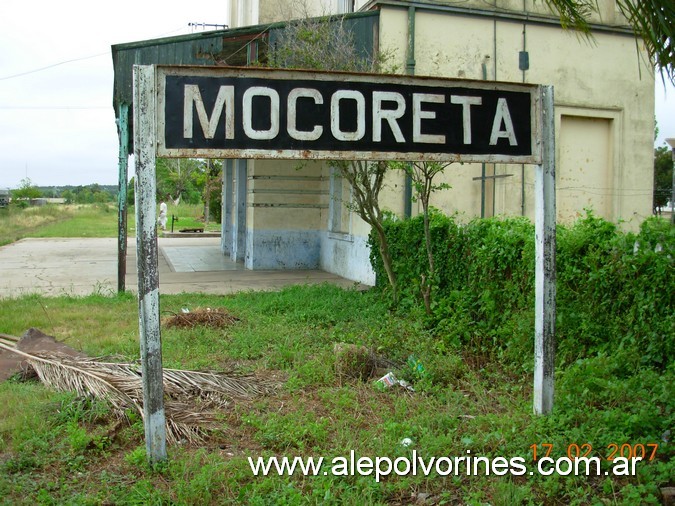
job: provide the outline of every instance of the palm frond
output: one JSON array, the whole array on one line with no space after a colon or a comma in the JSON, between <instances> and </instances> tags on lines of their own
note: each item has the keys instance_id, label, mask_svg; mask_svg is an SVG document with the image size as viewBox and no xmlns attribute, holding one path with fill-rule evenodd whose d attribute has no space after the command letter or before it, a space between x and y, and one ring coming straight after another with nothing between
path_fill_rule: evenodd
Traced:
<instances>
[{"instance_id":1,"label":"palm frond","mask_svg":"<svg viewBox=\"0 0 675 506\"><path fill-rule=\"evenodd\" d=\"M278 382L267 380L262 380L252 375L227 375L211 372L204 372L169 369L164 369L163 373L165 388L173 386L188 394L197 395L202 398L210 397L227 400L231 398L248 398L256 396L270 394L279 386Z\"/></svg>"},{"instance_id":2,"label":"palm frond","mask_svg":"<svg viewBox=\"0 0 675 506\"><path fill-rule=\"evenodd\" d=\"M651 62L661 74L675 83L675 50L673 46L675 39L675 2L671 0L617 0L616 4L622 14L628 22L637 38L643 41L645 49ZM572 28L578 30L591 38L591 24L588 20L591 14L598 11L597 0L543 0L553 12L558 12L562 28Z\"/></svg>"},{"instance_id":3,"label":"palm frond","mask_svg":"<svg viewBox=\"0 0 675 506\"><path fill-rule=\"evenodd\" d=\"M198 442L206 432L215 427L218 416L216 409L226 406L230 400L270 394L280 383L268 380L261 380L253 376L226 375L213 372L204 372L170 369L165 369L163 377L167 442L174 443L183 441ZM71 391L81 396L105 400L111 405L116 416L125 417L128 409L133 410L143 418L142 372L138 364L106 362L88 358L79 358L57 354L46 356L26 353L0 341L0 348L16 353L26 358L44 384L58 391Z\"/></svg>"},{"instance_id":4,"label":"palm frond","mask_svg":"<svg viewBox=\"0 0 675 506\"><path fill-rule=\"evenodd\" d=\"M675 49L673 45L675 38L675 2L671 0L617 0L617 6L632 27L635 34L644 41L645 48L656 68L667 75L671 81L675 81Z\"/></svg>"},{"instance_id":5,"label":"palm frond","mask_svg":"<svg viewBox=\"0 0 675 506\"><path fill-rule=\"evenodd\" d=\"M47 386L59 391L70 391L85 397L93 397L108 401L116 411L132 408L139 409L138 403L134 399L135 390L124 383L124 376L116 376L106 369L102 368L95 372L80 367L76 359L62 355L39 356L34 354L30 354L9 346L0 343L1 348L23 356L36 372L41 381Z\"/></svg>"},{"instance_id":6,"label":"palm frond","mask_svg":"<svg viewBox=\"0 0 675 506\"><path fill-rule=\"evenodd\" d=\"M588 21L589 16L598 9L596 0L543 0L552 12L557 12L560 18L560 23L563 28L573 28L580 31L585 34L590 34L590 24Z\"/></svg>"}]
</instances>

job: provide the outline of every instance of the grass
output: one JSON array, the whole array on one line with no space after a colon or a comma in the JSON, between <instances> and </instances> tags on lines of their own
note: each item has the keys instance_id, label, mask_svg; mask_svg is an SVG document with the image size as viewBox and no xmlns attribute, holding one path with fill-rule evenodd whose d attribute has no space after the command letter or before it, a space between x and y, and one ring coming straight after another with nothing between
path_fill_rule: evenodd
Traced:
<instances>
[{"instance_id":1,"label":"grass","mask_svg":"<svg viewBox=\"0 0 675 506\"><path fill-rule=\"evenodd\" d=\"M0 209L0 247L27 237L49 238L56 237L118 237L118 216L116 204L87 204L85 205L50 205L22 209L15 206ZM185 228L204 228L203 217L203 206L182 203L177 206L169 205L169 220L166 228L170 230L172 214L180 218L175 224L175 231ZM134 206L128 208L128 234L134 236L135 226ZM210 231L220 231L220 223L210 222L206 229Z\"/></svg>"},{"instance_id":2,"label":"grass","mask_svg":"<svg viewBox=\"0 0 675 506\"><path fill-rule=\"evenodd\" d=\"M222 424L201 446L170 446L168 462L154 469L147 466L142 422L131 412L126 420L114 419L105 404L75 398L72 394L52 392L40 383L13 379L0 384L0 505L31 504L408 504L427 496L436 504L506 505L553 504L659 504L661 487L674 485L673 444L667 441L675 419L675 371L671 363L663 371L647 368L628 349L586 358L556 369L555 413L544 418L532 415L532 374L526 360L448 344L442 335L434 335L417 315L390 309L389 301L376 291L361 292L322 285L293 287L276 292L245 292L229 296L199 294L161 295L160 310L165 318L184 309L223 308L242 320L224 329L162 327L162 354L165 367L265 373L282 379L284 386L276 395L233 403L222 411ZM614 445L640 445L659 444L655 460L638 464L638 476L488 475L390 475L377 482L373 476L253 476L247 457L268 456L346 458L353 449L357 457L456 457L473 456L520 458L533 471L533 444L540 454L552 445L551 457L564 457L573 446L593 445L592 455L606 457ZM129 294L109 296L99 293L83 297L34 295L0 300L0 332L19 336L32 326L87 354L134 361L139 356L137 299ZM95 208L58 208L1 216L2 237L115 232L116 212ZM362 345L398 363L393 372L412 383L416 391L377 388L374 381L346 380L336 374L333 347L338 341ZM175 212L192 219L198 223L200 209L179 207ZM406 365L412 355L423 369ZM604 459L601 470L608 472L610 463ZM515 326L510 332L532 332Z\"/></svg>"},{"instance_id":3,"label":"grass","mask_svg":"<svg viewBox=\"0 0 675 506\"><path fill-rule=\"evenodd\" d=\"M167 230L171 231L171 219L172 215L179 219L174 224L174 231L177 232L182 229L203 228L207 231L220 231L220 224L211 220L205 228L204 220L204 210L203 205L194 205L181 203L177 206L169 203L168 208Z\"/></svg>"},{"instance_id":4,"label":"grass","mask_svg":"<svg viewBox=\"0 0 675 506\"><path fill-rule=\"evenodd\" d=\"M50 503L179 504L402 504L419 492L450 504L644 504L658 499L658 488L670 480L672 448L661 441L657 460L640 467L640 477L482 476L389 476L377 484L372 476L254 477L246 458L266 455L348 457L351 449L358 456L411 456L413 450L425 457L477 455L532 458L531 444L553 443L553 456L564 456L570 443L591 443L600 455L611 442L636 444L657 441L663 424L658 421L671 402L673 373L630 375L612 389L592 390L614 365L610 356L558 371L556 412L550 418L533 417L531 377L491 359L478 360L463 350L438 350L433 339L413 318L390 312L382 296L323 285L288 288L279 292L216 296L197 294L166 295L160 299L164 317L183 308L225 308L242 321L223 329L162 328L164 366L214 370L265 371L286 379L279 395L234 404L223 413L223 424L202 447L170 447L168 464L155 471L145 465L142 425L135 418L121 425L98 406L89 406L63 394L55 394L34 383L6 382L0 385L0 405L13 407L0 415L0 494L6 504ZM138 357L136 297L94 295L80 298L34 296L1 300L2 332L19 335L32 325L93 356L115 354L132 361ZM422 378L403 365L396 373L414 382L417 392L378 389L371 383L337 378L332 348L335 342L361 343L402 364L413 353L426 368ZM654 428L643 427L641 440L630 424L653 418ZM410 447L400 445L406 436L414 441Z\"/></svg>"},{"instance_id":5,"label":"grass","mask_svg":"<svg viewBox=\"0 0 675 506\"><path fill-rule=\"evenodd\" d=\"M0 246L28 237L50 238L55 237L117 237L117 208L111 204L73 205L57 205L49 204L39 207L20 208L13 206L0 210Z\"/></svg>"},{"instance_id":6,"label":"grass","mask_svg":"<svg viewBox=\"0 0 675 506\"><path fill-rule=\"evenodd\" d=\"M32 237L44 238L63 237L116 237L118 224L117 209L113 204L95 204L91 205L70 205L63 211L64 219L58 220L43 227L31 234Z\"/></svg>"},{"instance_id":7,"label":"grass","mask_svg":"<svg viewBox=\"0 0 675 506\"><path fill-rule=\"evenodd\" d=\"M0 208L0 246L11 243L38 232L47 225L57 222L69 219L72 214L68 208L64 206L57 206L47 205L47 206L22 209L12 206Z\"/></svg>"}]
</instances>

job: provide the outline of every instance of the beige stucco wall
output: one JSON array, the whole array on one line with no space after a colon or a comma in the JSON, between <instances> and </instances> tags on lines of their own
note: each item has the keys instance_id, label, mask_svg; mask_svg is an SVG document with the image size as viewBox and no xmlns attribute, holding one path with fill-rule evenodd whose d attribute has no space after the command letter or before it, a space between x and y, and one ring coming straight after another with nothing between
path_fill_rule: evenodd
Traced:
<instances>
[{"instance_id":1,"label":"beige stucco wall","mask_svg":"<svg viewBox=\"0 0 675 506\"><path fill-rule=\"evenodd\" d=\"M317 162L303 162L282 160L249 160L248 165L247 200L247 226L267 230L319 230L327 227L328 193L327 167Z\"/></svg>"},{"instance_id":2,"label":"beige stucco wall","mask_svg":"<svg viewBox=\"0 0 675 506\"><path fill-rule=\"evenodd\" d=\"M416 0L415 5L422 8L428 5L433 7L483 10L490 9L506 14L521 13L525 12L531 16L558 18L558 14L549 8L546 2L539 0L464 0L460 2L453 0ZM611 26L627 26L626 20L621 14L615 0L596 0L597 12L589 12L587 22ZM377 4L376 0L356 2L357 8L370 8Z\"/></svg>"},{"instance_id":3,"label":"beige stucco wall","mask_svg":"<svg viewBox=\"0 0 675 506\"><path fill-rule=\"evenodd\" d=\"M231 0L228 10L230 14L231 24L233 28L255 24L263 24L302 18L328 15L340 12L341 0ZM366 2L356 1L355 10L359 8Z\"/></svg>"},{"instance_id":4,"label":"beige stucco wall","mask_svg":"<svg viewBox=\"0 0 675 506\"><path fill-rule=\"evenodd\" d=\"M415 15L415 74L449 77L549 84L555 86L558 176L558 218L571 221L588 207L610 220L627 220L630 229L651 213L653 109L653 78L644 54L637 54L634 37L626 35L596 32L592 42L577 33L539 24L464 15L419 7L424 4L453 8L456 2L438 0L418 3ZM533 217L533 167L486 165L485 174L509 176L486 181L483 193L478 179L484 168L479 164L454 164L447 169L445 180L453 189L437 194L433 204L447 212L458 213L468 219L481 214L481 194L485 200L484 214L522 214ZM279 0L273 1L231 0L232 19L263 23L296 17L336 12L338 0ZM408 40L408 8L382 6L380 17L380 47L390 56L389 64L399 72L405 72ZM495 0L496 9L508 14L526 11L537 16L553 16L544 2L531 0ZM382 207L400 214L403 210L403 187L401 174L394 174L390 179L382 197ZM600 0L598 13L590 21L608 26L626 25L613 0ZM518 53L524 49L529 53L530 69L523 73L518 67ZM485 10L491 7L482 0L467 0L460 7ZM271 211L265 209L256 220L264 227L275 218ZM304 214L296 209L288 211L301 229L304 225ZM367 233L367 227L354 218L351 227L355 234ZM372 3L356 0L357 9Z\"/></svg>"},{"instance_id":5,"label":"beige stucco wall","mask_svg":"<svg viewBox=\"0 0 675 506\"><path fill-rule=\"evenodd\" d=\"M654 78L643 52L637 53L635 39L627 33L595 32L592 41L551 24L457 13L455 1L415 2L414 73L419 75L553 85L555 89L557 200L558 220L571 222L588 208L611 221L623 221L626 228L634 229L651 213L654 113ZM296 162L250 160L248 164L247 199L247 253L252 259L248 267L273 265L282 256L291 262L318 261L322 268L361 281L372 282L372 272L368 271L366 238L370 228L352 213L338 234L328 229L331 220L330 171L326 165L310 164L299 170ZM438 182L448 183L452 188L435 194L432 205L465 221L482 215L534 215L534 168L526 165L474 164L451 164ZM264 0L232 0L231 19L249 19L249 24L336 12L337 0ZM408 7L380 5L379 47L388 57L388 65L397 72L406 73L409 13ZM404 215L404 176L392 171L380 196L381 209ZM536 20L550 14L543 1L495 0L498 11L516 15L526 9ZM590 20L610 27L625 24L613 0L599 1L600 14ZM491 9L484 0L469 0L458 6L462 9ZM528 50L529 70L519 70L519 51ZM356 0L356 9L373 7L372 1ZM499 176L485 181L483 189L479 176ZM445 10L425 8L425 4L440 6ZM413 203L413 215L421 211L418 204Z\"/></svg>"},{"instance_id":6,"label":"beige stucco wall","mask_svg":"<svg viewBox=\"0 0 675 506\"><path fill-rule=\"evenodd\" d=\"M329 15L343 12L346 2L342 0L229 0L226 9L228 16L228 23L231 28L235 28L257 24L264 24L303 18ZM358 11L367 4L367 0L353 0L354 11Z\"/></svg>"},{"instance_id":7,"label":"beige stucco wall","mask_svg":"<svg viewBox=\"0 0 675 506\"><path fill-rule=\"evenodd\" d=\"M415 16L415 74L461 78L551 84L555 87L558 219L571 221L587 208L612 221L627 220L627 228L636 228L640 221L651 214L653 113L654 109L654 79L643 52L638 55L634 38L627 35L596 32L592 41L555 27L474 17L417 9ZM500 214L533 216L533 167L496 164L486 166L486 173L511 176L486 182L486 215ZM454 165L446 169L444 181L453 187L436 195L433 204L446 212L458 212L468 219L480 215L481 182L472 179L481 175L481 164ZM407 44L408 9L382 8L380 24L380 46L394 56L392 60L399 69L405 69ZM519 53L524 45L529 54L530 69L523 73L519 68Z\"/></svg>"}]
</instances>

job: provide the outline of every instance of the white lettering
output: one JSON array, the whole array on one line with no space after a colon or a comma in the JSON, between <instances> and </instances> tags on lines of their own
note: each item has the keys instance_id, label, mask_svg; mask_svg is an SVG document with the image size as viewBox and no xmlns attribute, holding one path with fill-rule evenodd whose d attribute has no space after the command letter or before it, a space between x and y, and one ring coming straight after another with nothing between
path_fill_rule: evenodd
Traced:
<instances>
[{"instance_id":1,"label":"white lettering","mask_svg":"<svg viewBox=\"0 0 675 506\"><path fill-rule=\"evenodd\" d=\"M400 93L394 92L387 92L373 91L373 119L372 123L373 131L373 142L381 142L382 138L382 124L383 120L387 121L391 130L394 135L396 142L401 143L406 142L397 121L397 120L403 116L405 112L405 102L404 98ZM383 109L381 104L385 101L396 102L396 109Z\"/></svg>"},{"instance_id":2,"label":"white lettering","mask_svg":"<svg viewBox=\"0 0 675 506\"><path fill-rule=\"evenodd\" d=\"M496 145L499 138L507 138L511 146L518 146L513 125L507 103L505 98L499 98L497 104L490 140L490 145ZM504 124L505 130L501 130L502 123Z\"/></svg>"},{"instance_id":3,"label":"white lettering","mask_svg":"<svg viewBox=\"0 0 675 506\"><path fill-rule=\"evenodd\" d=\"M206 139L213 139L224 107L225 107L225 139L234 139L234 86L220 86L211 116L207 115L201 94L198 85L190 84L184 86L184 99L183 138L193 138L193 104L196 109L201 128Z\"/></svg>"},{"instance_id":4,"label":"white lettering","mask_svg":"<svg viewBox=\"0 0 675 506\"><path fill-rule=\"evenodd\" d=\"M337 90L331 98L331 132L335 139L341 141L357 141L363 138L365 134L365 98L360 92L351 90ZM357 121L356 130L352 132L348 131L342 131L340 128L340 100L355 100L357 108Z\"/></svg>"},{"instance_id":5,"label":"white lettering","mask_svg":"<svg viewBox=\"0 0 675 506\"><path fill-rule=\"evenodd\" d=\"M436 461L435 468L438 475L442 476L446 476L452 474L453 465L452 461L449 457L441 456ZM442 465L446 465L445 469L442 469Z\"/></svg>"},{"instance_id":6,"label":"white lettering","mask_svg":"<svg viewBox=\"0 0 675 506\"><path fill-rule=\"evenodd\" d=\"M634 457L629 460L628 458L624 457L616 457L612 463L612 472L614 476L635 476L636 471L635 468L636 462L642 461L642 457ZM630 463L633 466L629 466Z\"/></svg>"},{"instance_id":7,"label":"white lettering","mask_svg":"<svg viewBox=\"0 0 675 506\"><path fill-rule=\"evenodd\" d=\"M472 143L471 122L471 105L482 105L482 97L460 96L452 95L450 100L452 104L462 105L463 129L463 143L466 145Z\"/></svg>"},{"instance_id":8,"label":"white lettering","mask_svg":"<svg viewBox=\"0 0 675 506\"><path fill-rule=\"evenodd\" d=\"M323 104L323 98L319 91L315 89L303 88L293 88L288 96L287 127L290 137L297 140L313 141L319 139L323 132L323 127L319 125L314 125L313 129L309 131L301 131L297 129L297 102L298 98L309 98L313 99L315 104Z\"/></svg>"},{"instance_id":9,"label":"white lettering","mask_svg":"<svg viewBox=\"0 0 675 506\"><path fill-rule=\"evenodd\" d=\"M555 472L555 468L550 468L545 470L543 466L545 464L551 464L555 465L554 459L550 457L542 457L537 462L539 474L546 476L550 476Z\"/></svg>"},{"instance_id":10,"label":"white lettering","mask_svg":"<svg viewBox=\"0 0 675 506\"><path fill-rule=\"evenodd\" d=\"M432 111L423 111L421 107L422 103L445 103L445 96L436 94L414 93L413 96L413 142L441 144L445 143L445 135L433 135L421 133L421 121L424 119L436 119L436 113Z\"/></svg>"},{"instance_id":11,"label":"white lettering","mask_svg":"<svg viewBox=\"0 0 675 506\"><path fill-rule=\"evenodd\" d=\"M348 463L346 457L334 457L332 463L331 474L335 476L349 476Z\"/></svg>"},{"instance_id":12,"label":"white lettering","mask_svg":"<svg viewBox=\"0 0 675 506\"><path fill-rule=\"evenodd\" d=\"M275 138L279 132L279 105L280 101L278 93L273 88L255 86L247 89L244 93L243 98L243 114L242 118L244 131L247 137L256 140L270 140ZM267 130L257 130L253 128L252 121L252 102L254 97L268 97L270 100L270 128Z\"/></svg>"}]
</instances>

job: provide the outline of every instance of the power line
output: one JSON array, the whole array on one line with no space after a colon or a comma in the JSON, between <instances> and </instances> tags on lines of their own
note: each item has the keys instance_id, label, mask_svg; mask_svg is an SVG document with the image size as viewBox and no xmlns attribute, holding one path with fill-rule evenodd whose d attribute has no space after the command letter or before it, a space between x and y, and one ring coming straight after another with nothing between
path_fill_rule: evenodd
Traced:
<instances>
[{"instance_id":1,"label":"power line","mask_svg":"<svg viewBox=\"0 0 675 506\"><path fill-rule=\"evenodd\" d=\"M653 189L643 188L599 187L583 187L557 186L556 191L575 193L584 193L597 196L612 197L620 197L645 196L652 195ZM505 186L520 186L520 181L510 182L512 181L506 181L502 183ZM534 188L534 183L525 182L524 184L529 188Z\"/></svg>"},{"instance_id":2,"label":"power line","mask_svg":"<svg viewBox=\"0 0 675 506\"><path fill-rule=\"evenodd\" d=\"M109 51L82 57L69 59L42 67L6 76L0 77L0 81L2 81L24 76L50 69L62 65L99 57L109 55ZM166 32L153 38L158 38L172 34L183 29L185 27L182 27Z\"/></svg>"},{"instance_id":3,"label":"power line","mask_svg":"<svg viewBox=\"0 0 675 506\"><path fill-rule=\"evenodd\" d=\"M7 76L0 77L0 81L11 79L35 73L39 72L62 65L75 62L90 59L110 54L107 52L101 53L95 55L91 55L83 57L66 60L42 67L19 73Z\"/></svg>"},{"instance_id":4,"label":"power line","mask_svg":"<svg viewBox=\"0 0 675 506\"><path fill-rule=\"evenodd\" d=\"M86 110L107 109L110 107L106 106L85 106L73 105L51 106L24 106L20 105L16 106L8 106L0 105L0 110L71 110Z\"/></svg>"}]
</instances>

